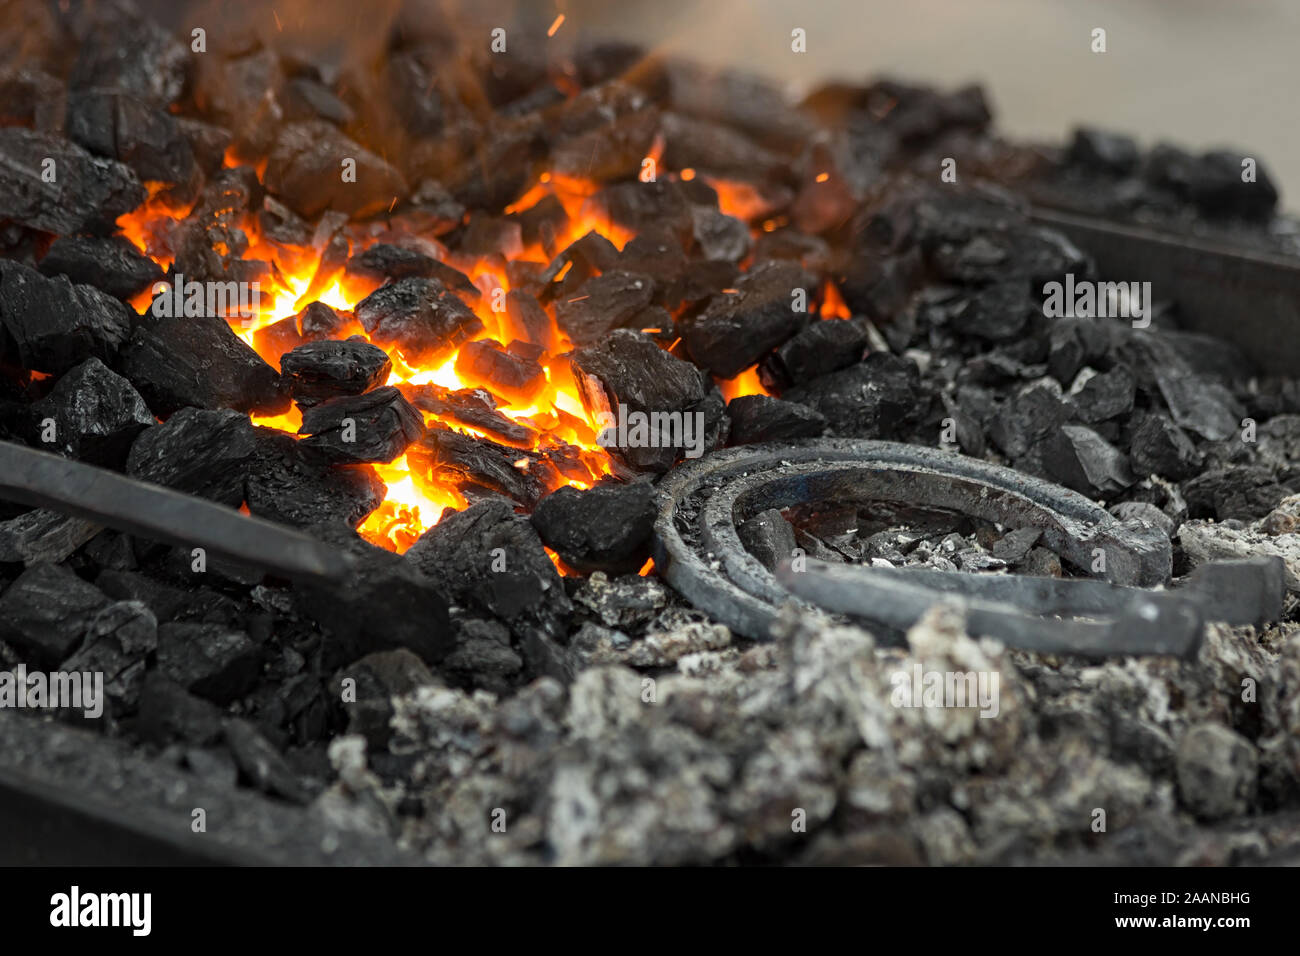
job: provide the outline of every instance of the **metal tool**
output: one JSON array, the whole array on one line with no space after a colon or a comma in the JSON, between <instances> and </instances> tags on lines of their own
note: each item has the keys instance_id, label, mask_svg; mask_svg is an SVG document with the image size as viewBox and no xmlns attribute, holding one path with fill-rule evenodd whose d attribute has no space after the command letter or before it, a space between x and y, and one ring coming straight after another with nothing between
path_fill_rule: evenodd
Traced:
<instances>
[{"instance_id":1,"label":"metal tool","mask_svg":"<svg viewBox=\"0 0 1300 956\"><path fill-rule=\"evenodd\" d=\"M1064 653L1102 657L1122 646L1130 654L1163 654L1191 658L1199 647L1206 619L1236 624L1255 624L1280 616L1285 583L1283 562L1275 556L1240 561L1211 563L1198 568L1177 590L1167 591L1121 587L1103 581L951 572L927 569L870 567L808 560L796 565L787 559L777 568L776 579L793 593L822 608L902 631L912 626L939 599L953 600L964 610L970 632L993 637L1020 648L1045 653Z\"/></svg>"},{"instance_id":2,"label":"metal tool","mask_svg":"<svg viewBox=\"0 0 1300 956\"><path fill-rule=\"evenodd\" d=\"M46 507L152 540L185 547L203 547L212 554L298 580L324 584L346 583L355 567L348 553L293 529L244 514L227 507L103 469L16 444L0 441L0 497L35 507Z\"/></svg>"},{"instance_id":3,"label":"metal tool","mask_svg":"<svg viewBox=\"0 0 1300 956\"><path fill-rule=\"evenodd\" d=\"M892 628L906 628L946 593L960 595L969 609L972 631L999 636L1015 647L1090 657L1132 654L1193 654L1200 643L1205 618L1244 623L1278 616L1285 582L1277 562L1247 562L1213 566L1176 592L1149 590L1170 581L1171 545L1164 532L1137 522L1122 522L1082 495L1010 469L949 452L888 442L823 439L731 449L674 469L659 486L655 557L657 571L694 604L745 636L767 640L779 606L787 602L853 615ZM762 511L810 502L882 500L955 511L1012 527L1037 527L1050 548L1078 567L1091 567L1098 550L1106 556L1104 580L1057 581L1019 577L832 566L803 558L804 572L793 571L793 561L775 576L741 545L736 523ZM1073 614L1094 620L1057 620L1054 614Z\"/></svg>"},{"instance_id":4,"label":"metal tool","mask_svg":"<svg viewBox=\"0 0 1300 956\"><path fill-rule=\"evenodd\" d=\"M1120 223L1074 212L1034 206L1029 216L1033 221L1061 232L1095 260L1100 277L1110 281L1150 281L1155 297L1177 302L1180 325L1190 330L1214 335L1231 343L1266 372L1290 376L1300 362L1300 259L1235 247L1194 235L1173 235L1143 226Z\"/></svg>"}]
</instances>

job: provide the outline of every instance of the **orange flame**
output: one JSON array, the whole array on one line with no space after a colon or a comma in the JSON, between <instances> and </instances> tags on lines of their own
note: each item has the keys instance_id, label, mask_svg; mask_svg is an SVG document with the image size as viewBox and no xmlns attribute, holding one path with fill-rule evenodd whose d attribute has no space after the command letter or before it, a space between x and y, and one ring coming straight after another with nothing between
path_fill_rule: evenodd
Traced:
<instances>
[{"instance_id":1,"label":"orange flame","mask_svg":"<svg viewBox=\"0 0 1300 956\"><path fill-rule=\"evenodd\" d=\"M267 361L278 367L280 358L257 332L272 324L297 315L310 301L318 301L347 312L376 285L337 278L316 285L320 257L317 250L281 247L262 236L252 216L242 224L250 243L243 258L273 263L271 273L261 279L261 306L258 315L231 321L232 330ZM597 429L587 414L566 363L546 354L540 360L546 373L546 387L525 406L512 405L502 397L497 411L534 432L532 451L574 446L576 457L571 453L564 477L557 471L551 485L588 487L609 471L608 453L595 442ZM405 454L391 462L370 466L386 487L384 501L358 525L358 532L370 542L402 553L448 509L463 509L467 502L454 484L415 474ZM555 195L569 214L569 224L555 245L561 249L591 230L600 233L622 249L632 233L611 222L587 201L599 188L594 183L547 175L506 211L525 210L547 195ZM120 233L165 270L173 264L167 237L175 222L191 211L167 206L153 190L144 205L117 220ZM500 259L475 262L450 261L487 294L470 304L485 325L479 339L501 338L500 317L492 310L493 290L510 290ZM408 363L396 348L388 348L393 370L386 385L435 385L455 390L476 386L457 373L455 354L434 367ZM296 434L302 422L297 407L279 416L251 416L254 424ZM425 424L500 441L489 433L425 412ZM545 264L550 256L535 246L516 256ZM146 291L132 303L140 312L149 306L152 292ZM572 347L565 337L557 332L556 356ZM587 480L571 473L585 467ZM354 325L346 334L361 333ZM370 242L353 247L354 254ZM227 164L237 162L232 153Z\"/></svg>"}]
</instances>

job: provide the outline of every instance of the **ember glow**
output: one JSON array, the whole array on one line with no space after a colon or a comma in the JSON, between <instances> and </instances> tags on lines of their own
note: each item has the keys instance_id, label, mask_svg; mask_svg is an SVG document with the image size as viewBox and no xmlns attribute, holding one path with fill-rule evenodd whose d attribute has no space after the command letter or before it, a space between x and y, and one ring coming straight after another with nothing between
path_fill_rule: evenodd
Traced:
<instances>
[{"instance_id":1,"label":"ember glow","mask_svg":"<svg viewBox=\"0 0 1300 956\"><path fill-rule=\"evenodd\" d=\"M256 335L260 329L293 317L314 300L345 313L381 284L342 276L322 276L322 258L314 249L289 248L263 238L251 217L241 225L250 242L242 258L272 263L271 273L261 278L261 310L255 317L230 319L231 329L269 363L278 368L281 356ZM500 413L533 432L532 451L568 445L577 449L576 460L588 473L588 480L556 473L553 489L567 483L585 489L609 471L608 453L594 442L596 430L582 403L563 355L572 346L557 328L558 348L541 359L547 375L546 387L526 405L511 404L504 396L496 395ZM413 473L405 454L388 463L370 465L387 488L384 502L357 527L360 534L374 544L403 552L449 508L462 509L468 504L453 484ZM593 183L545 174L506 213L523 211L550 195L561 201L569 215L567 234L556 237L553 248L562 249L589 231L600 233L621 249L632 235L592 209L588 199L598 187ZM429 246L443 253L441 260L469 276L482 295L466 301L485 326L475 340L491 339L508 345L501 314L492 308L511 289L501 260L467 261L447 253L431 236ZM143 206L118 220L119 232L166 269L172 262L165 238L171 224L189 214L190 210L171 208L152 195ZM386 385L436 385L447 389L490 388L489 382L468 380L457 371L455 354L432 366L409 361L395 346L386 348L393 368ZM255 424L296 434L302 422L297 406L280 416L252 416ZM425 424L497 441L498 437L430 412L424 412ZM551 256L536 243L508 257L546 264ZM378 240L351 239L350 254L355 255ZM139 312L149 307L151 294L146 292L132 303ZM344 333L366 335L355 322ZM528 468L525 457L515 467Z\"/></svg>"}]
</instances>

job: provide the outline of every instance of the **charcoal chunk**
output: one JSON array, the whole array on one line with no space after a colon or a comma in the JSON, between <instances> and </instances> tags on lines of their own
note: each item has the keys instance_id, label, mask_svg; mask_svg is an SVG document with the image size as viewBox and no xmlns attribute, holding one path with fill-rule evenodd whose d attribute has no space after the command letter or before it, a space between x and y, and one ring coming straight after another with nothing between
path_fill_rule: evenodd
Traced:
<instances>
[{"instance_id":1,"label":"charcoal chunk","mask_svg":"<svg viewBox=\"0 0 1300 956\"><path fill-rule=\"evenodd\" d=\"M1211 441L1221 441L1236 432L1238 419L1232 409L1233 397L1222 387L1197 374L1178 353L1172 343L1150 335L1135 337L1133 348L1142 365L1154 378L1176 424Z\"/></svg>"},{"instance_id":2,"label":"charcoal chunk","mask_svg":"<svg viewBox=\"0 0 1300 956\"><path fill-rule=\"evenodd\" d=\"M105 235L115 230L117 218L140 205L148 196L132 169L117 161L95 157L81 147L50 134L10 127L0 129L0 209L4 218L32 228L61 235L84 233ZM56 173L55 182L44 182L45 160L53 160Z\"/></svg>"},{"instance_id":3,"label":"charcoal chunk","mask_svg":"<svg viewBox=\"0 0 1300 956\"><path fill-rule=\"evenodd\" d=\"M1133 410L1136 382L1134 376L1122 364L1109 371L1097 374L1081 374L1076 380L1068 395L1068 399L1075 409L1080 420L1087 424L1095 424L1129 414Z\"/></svg>"},{"instance_id":4,"label":"charcoal chunk","mask_svg":"<svg viewBox=\"0 0 1300 956\"><path fill-rule=\"evenodd\" d=\"M420 438L424 431L423 417L401 394L395 387L385 386L363 395L338 397L307 408L299 433L310 436L302 440L304 445L318 452L327 460L336 464L355 464L367 462L389 462L404 453L409 445Z\"/></svg>"},{"instance_id":5,"label":"charcoal chunk","mask_svg":"<svg viewBox=\"0 0 1300 956\"><path fill-rule=\"evenodd\" d=\"M226 704L250 691L255 684L260 670L260 661L257 647L246 634L214 624L188 623L169 623L161 626L158 631L157 664L160 673L187 691L218 704Z\"/></svg>"},{"instance_id":6,"label":"charcoal chunk","mask_svg":"<svg viewBox=\"0 0 1300 956\"><path fill-rule=\"evenodd\" d=\"M126 300L148 289L163 279L163 272L155 262L141 253L125 238L118 236L102 238L73 236L57 238L39 264L40 272L48 277L64 275L73 283L93 286L117 299Z\"/></svg>"},{"instance_id":7,"label":"charcoal chunk","mask_svg":"<svg viewBox=\"0 0 1300 956\"><path fill-rule=\"evenodd\" d=\"M895 257L883 258L877 255L860 254L850 260L848 267L835 273L834 280L846 304L853 314L863 315L874 321L890 322L896 320L903 311L913 290L922 279L922 264L918 250L913 251Z\"/></svg>"},{"instance_id":8,"label":"charcoal chunk","mask_svg":"<svg viewBox=\"0 0 1300 956\"><path fill-rule=\"evenodd\" d=\"M283 390L278 373L232 331L224 319L213 316L155 318L137 327L122 355L120 370L142 394L154 413L167 416L185 407L212 409L229 408L248 413L279 414L288 410L291 400Z\"/></svg>"},{"instance_id":9,"label":"charcoal chunk","mask_svg":"<svg viewBox=\"0 0 1300 956\"><path fill-rule=\"evenodd\" d=\"M96 358L91 358L61 377L47 397L34 405L32 411L36 420L53 419L55 442L49 449L87 462L115 467L122 465L131 445L142 430L153 425L155 421L144 401L128 381L110 370Z\"/></svg>"},{"instance_id":10,"label":"charcoal chunk","mask_svg":"<svg viewBox=\"0 0 1300 956\"><path fill-rule=\"evenodd\" d=\"M382 282L387 279L422 278L436 279L449 288L475 296L479 296L479 291L470 278L461 272L416 249L387 243L379 243L348 259L345 275Z\"/></svg>"},{"instance_id":11,"label":"charcoal chunk","mask_svg":"<svg viewBox=\"0 0 1300 956\"><path fill-rule=\"evenodd\" d=\"M322 119L341 127L347 127L355 118L354 111L326 86L307 76L290 78L283 89L283 103L286 119L292 121Z\"/></svg>"},{"instance_id":12,"label":"charcoal chunk","mask_svg":"<svg viewBox=\"0 0 1300 956\"><path fill-rule=\"evenodd\" d=\"M1123 175L1133 171L1138 166L1139 154L1136 143L1131 137L1107 132L1088 127L1080 127L1075 130L1069 151L1070 160L1082 166L1112 174Z\"/></svg>"},{"instance_id":13,"label":"charcoal chunk","mask_svg":"<svg viewBox=\"0 0 1300 956\"><path fill-rule=\"evenodd\" d=\"M364 467L334 466L293 437L270 429L257 429L256 451L248 466L244 497L251 514L286 524L305 527L332 521L342 521L353 528L383 502L385 495L384 485L372 469Z\"/></svg>"},{"instance_id":14,"label":"charcoal chunk","mask_svg":"<svg viewBox=\"0 0 1300 956\"><path fill-rule=\"evenodd\" d=\"M175 185L197 186L198 167L189 141L174 118L169 113L152 107L129 94L107 89L75 91L68 96L67 132L70 139L97 155L120 161L133 169L142 181L155 181Z\"/></svg>"},{"instance_id":15,"label":"charcoal chunk","mask_svg":"<svg viewBox=\"0 0 1300 956\"><path fill-rule=\"evenodd\" d=\"M386 381L391 370L391 362L385 352L357 335L346 340L310 342L297 347L280 357L281 370L291 396L300 406L308 407L342 395L359 395Z\"/></svg>"},{"instance_id":16,"label":"charcoal chunk","mask_svg":"<svg viewBox=\"0 0 1300 956\"><path fill-rule=\"evenodd\" d=\"M547 383L545 370L535 357L519 354L488 339L464 344L457 355L454 367L459 377L470 384L483 386L518 406L525 407L532 403Z\"/></svg>"},{"instance_id":17,"label":"charcoal chunk","mask_svg":"<svg viewBox=\"0 0 1300 956\"><path fill-rule=\"evenodd\" d=\"M980 289L963 302L951 315L950 324L955 332L993 342L1006 342L1017 338L1025 328L1030 316L1037 308L1027 283L1014 280L994 284Z\"/></svg>"},{"instance_id":18,"label":"charcoal chunk","mask_svg":"<svg viewBox=\"0 0 1300 956\"><path fill-rule=\"evenodd\" d=\"M521 655L513 648L509 629L499 622L473 618L462 621L456 637L456 650L443 661L440 670L454 685L469 688L480 688L503 697L508 696L519 684L524 665Z\"/></svg>"},{"instance_id":19,"label":"charcoal chunk","mask_svg":"<svg viewBox=\"0 0 1300 956\"><path fill-rule=\"evenodd\" d=\"M136 710L146 671L146 659L157 647L158 624L154 614L143 604L134 600L110 603L99 611L89 624L84 646L62 665L62 669L71 672L96 672L104 674L104 690L116 716Z\"/></svg>"},{"instance_id":20,"label":"charcoal chunk","mask_svg":"<svg viewBox=\"0 0 1300 956\"><path fill-rule=\"evenodd\" d=\"M425 577L418 567L391 552L370 545L341 523L335 521L313 527L310 533L346 550L351 555L355 570L346 588L322 585L300 585L294 589L294 609L325 630L329 638L322 650L322 666L331 671L368 653L405 647L430 664L437 663L452 649L453 641L446 600L438 582Z\"/></svg>"},{"instance_id":21,"label":"charcoal chunk","mask_svg":"<svg viewBox=\"0 0 1300 956\"><path fill-rule=\"evenodd\" d=\"M492 614L508 623L518 636L534 628L555 639L564 635L572 608L559 575L528 519L515 514L511 504L499 500L481 502L461 512L446 515L406 553L405 560L435 582L455 603Z\"/></svg>"},{"instance_id":22,"label":"charcoal chunk","mask_svg":"<svg viewBox=\"0 0 1300 956\"><path fill-rule=\"evenodd\" d=\"M557 552L568 565L582 572L604 571L613 574L636 572L649 557L649 543L655 517L652 488L647 484L634 483L621 485L602 484L585 491L570 487L561 488L539 502L530 520L545 544Z\"/></svg>"},{"instance_id":23,"label":"charcoal chunk","mask_svg":"<svg viewBox=\"0 0 1300 956\"><path fill-rule=\"evenodd\" d=\"M796 264L787 262L769 262L757 266L737 282L736 293L724 293L713 298L703 312L685 325L684 342L694 362L721 378L732 378L801 330L810 320L810 312L796 310L796 293L802 289L807 305L815 292L815 281Z\"/></svg>"},{"instance_id":24,"label":"charcoal chunk","mask_svg":"<svg viewBox=\"0 0 1300 956\"><path fill-rule=\"evenodd\" d=\"M752 245L748 227L741 221L711 208L697 206L692 208L693 224L693 236L701 253L706 259L737 263L747 256Z\"/></svg>"},{"instance_id":25,"label":"charcoal chunk","mask_svg":"<svg viewBox=\"0 0 1300 956\"><path fill-rule=\"evenodd\" d=\"M1002 404L989 428L989 437L1012 460L1021 459L1035 446L1071 418L1073 410L1062 398L1059 387L1049 380L1027 385Z\"/></svg>"},{"instance_id":26,"label":"charcoal chunk","mask_svg":"<svg viewBox=\"0 0 1300 956\"><path fill-rule=\"evenodd\" d=\"M212 411L188 408L176 413L163 424L144 431L133 444L127 459L127 472L134 477L233 506L243 502L245 473L256 446L253 426L245 415L229 410Z\"/></svg>"},{"instance_id":27,"label":"charcoal chunk","mask_svg":"<svg viewBox=\"0 0 1300 956\"><path fill-rule=\"evenodd\" d=\"M350 325L354 328L358 327L351 317L341 314L323 302L315 301L310 303L294 316L286 318L257 330L254 334L255 349L261 354L269 353L280 356L304 343L342 337Z\"/></svg>"},{"instance_id":28,"label":"charcoal chunk","mask_svg":"<svg viewBox=\"0 0 1300 956\"><path fill-rule=\"evenodd\" d=\"M1148 155L1143 172L1148 181L1194 203L1207 215L1248 219L1267 219L1272 213L1278 200L1278 191L1261 163L1256 162L1254 183L1242 181L1244 155L1218 149L1195 157L1174 146L1159 143Z\"/></svg>"},{"instance_id":29,"label":"charcoal chunk","mask_svg":"<svg viewBox=\"0 0 1300 956\"><path fill-rule=\"evenodd\" d=\"M476 336L483 328L482 322L470 308L436 279L406 278L381 287L357 304L354 311L357 319L376 345L397 348L408 364L434 364L445 359L460 345Z\"/></svg>"},{"instance_id":30,"label":"charcoal chunk","mask_svg":"<svg viewBox=\"0 0 1300 956\"><path fill-rule=\"evenodd\" d=\"M760 364L760 375L765 385L777 391L850 366L862 360L868 345L867 323L860 320L835 321L814 321L776 349Z\"/></svg>"},{"instance_id":31,"label":"charcoal chunk","mask_svg":"<svg viewBox=\"0 0 1300 956\"><path fill-rule=\"evenodd\" d=\"M345 666L334 675L330 688L337 691L349 718L348 733L362 734L373 747L386 747L392 733L389 722L394 713L392 698L413 692L421 687L436 685L437 680L424 662L408 650L400 649L369 654ZM355 696L344 696L342 689L345 678L354 681Z\"/></svg>"},{"instance_id":32,"label":"charcoal chunk","mask_svg":"<svg viewBox=\"0 0 1300 956\"><path fill-rule=\"evenodd\" d=\"M158 108L165 108L180 97L184 89L189 50L162 25L138 11L132 4L114 1L88 6L84 12L82 41L72 66L69 85L72 90L100 87L118 89Z\"/></svg>"},{"instance_id":33,"label":"charcoal chunk","mask_svg":"<svg viewBox=\"0 0 1300 956\"><path fill-rule=\"evenodd\" d=\"M327 210L335 210L353 217L363 217L382 211L408 195L409 188L401 173L381 158L347 137L330 123L320 120L287 124L281 131L269 158L265 176L266 187L302 217L314 218ZM342 181L342 162L350 159L355 161L355 181Z\"/></svg>"},{"instance_id":34,"label":"charcoal chunk","mask_svg":"<svg viewBox=\"0 0 1300 956\"><path fill-rule=\"evenodd\" d=\"M584 212L602 218L637 234L657 230L668 232L681 242L689 242L694 230L693 207L686 192L678 182L661 179L655 182L645 183L638 181L615 183L600 190L583 207Z\"/></svg>"},{"instance_id":35,"label":"charcoal chunk","mask_svg":"<svg viewBox=\"0 0 1300 956\"><path fill-rule=\"evenodd\" d=\"M1254 465L1242 465L1208 470L1183 484L1182 491L1191 518L1235 519L1251 522L1264 517L1277 506L1279 501L1296 490L1289 484L1280 483L1270 468Z\"/></svg>"},{"instance_id":36,"label":"charcoal chunk","mask_svg":"<svg viewBox=\"0 0 1300 956\"><path fill-rule=\"evenodd\" d=\"M777 509L773 508L760 513L743 522L737 528L737 532L744 547L770 571L775 569L781 561L790 559L797 546L793 528Z\"/></svg>"},{"instance_id":37,"label":"charcoal chunk","mask_svg":"<svg viewBox=\"0 0 1300 956\"><path fill-rule=\"evenodd\" d=\"M658 347L648 335L628 330L615 330L599 344L577 350L569 357L586 410L603 425L605 446L638 471L666 471L685 449L687 425L696 430L700 420L693 414L706 415L700 407L708 395L706 378L696 366L678 359ZM632 427L632 413L642 416L643 428L619 427L620 421ZM690 436L697 444L701 437L694 433Z\"/></svg>"},{"instance_id":38,"label":"charcoal chunk","mask_svg":"<svg viewBox=\"0 0 1300 956\"><path fill-rule=\"evenodd\" d=\"M1180 481L1191 477L1199 472L1202 464L1202 455L1186 434L1166 416L1159 414L1148 414L1143 417L1132 435L1130 450L1131 461L1135 471L1141 475L1157 474L1176 481Z\"/></svg>"},{"instance_id":39,"label":"charcoal chunk","mask_svg":"<svg viewBox=\"0 0 1300 956\"><path fill-rule=\"evenodd\" d=\"M224 738L243 778L256 788L294 803L304 805L311 801L312 791L289 765L279 751L248 721L236 718L223 722Z\"/></svg>"},{"instance_id":40,"label":"charcoal chunk","mask_svg":"<svg viewBox=\"0 0 1300 956\"><path fill-rule=\"evenodd\" d=\"M651 303L655 288L653 280L647 275L614 270L588 280L571 296L557 299L555 308L557 324L576 346L592 345L602 340L611 330L625 327Z\"/></svg>"},{"instance_id":41,"label":"charcoal chunk","mask_svg":"<svg viewBox=\"0 0 1300 956\"><path fill-rule=\"evenodd\" d=\"M516 288L507 293L505 301L506 308L503 318L503 333L514 340L523 341L544 347L549 352L554 351L559 343L553 322L533 296Z\"/></svg>"},{"instance_id":42,"label":"charcoal chunk","mask_svg":"<svg viewBox=\"0 0 1300 956\"><path fill-rule=\"evenodd\" d=\"M527 444L534 433L496 410L498 405L496 398L485 389L466 389L452 390L432 383L418 386L404 385L398 386L404 396L420 410L487 432L516 445Z\"/></svg>"},{"instance_id":43,"label":"charcoal chunk","mask_svg":"<svg viewBox=\"0 0 1300 956\"><path fill-rule=\"evenodd\" d=\"M0 522L0 563L23 563L29 565L41 562L61 562L90 540L101 530L99 525L83 519L44 509L35 509Z\"/></svg>"},{"instance_id":44,"label":"charcoal chunk","mask_svg":"<svg viewBox=\"0 0 1300 956\"><path fill-rule=\"evenodd\" d=\"M109 363L130 334L131 309L92 286L72 284L64 277L50 279L17 262L0 259L0 330L3 334L3 350L11 354L22 367L51 374L61 374L92 357Z\"/></svg>"},{"instance_id":45,"label":"charcoal chunk","mask_svg":"<svg viewBox=\"0 0 1300 956\"><path fill-rule=\"evenodd\" d=\"M824 416L830 429L839 436L869 438L897 436L904 427L922 417L928 407L928 396L921 386L918 368L912 361L886 353L874 353L857 365L816 379L784 392L784 399L811 407Z\"/></svg>"},{"instance_id":46,"label":"charcoal chunk","mask_svg":"<svg viewBox=\"0 0 1300 956\"><path fill-rule=\"evenodd\" d=\"M191 694L155 669L145 677L139 700L138 729L142 739L160 746L179 740L198 745L210 744L219 739L222 730L220 709L208 701Z\"/></svg>"},{"instance_id":47,"label":"charcoal chunk","mask_svg":"<svg viewBox=\"0 0 1300 956\"><path fill-rule=\"evenodd\" d=\"M1091 429L1078 425L1063 425L1043 440L1041 460L1048 477L1064 486L1093 498L1105 497L1120 492L1135 482L1126 456Z\"/></svg>"},{"instance_id":48,"label":"charcoal chunk","mask_svg":"<svg viewBox=\"0 0 1300 956\"><path fill-rule=\"evenodd\" d=\"M994 544L991 550L993 556L1010 564L1017 564L1027 557L1030 551L1038 542L1042 533L1042 529L1035 527L1024 527L1011 530Z\"/></svg>"},{"instance_id":49,"label":"charcoal chunk","mask_svg":"<svg viewBox=\"0 0 1300 956\"><path fill-rule=\"evenodd\" d=\"M763 395L735 397L727 406L727 414L730 420L729 442L734 445L771 441L788 441L801 438L818 437L825 431L826 417L808 406Z\"/></svg>"},{"instance_id":50,"label":"charcoal chunk","mask_svg":"<svg viewBox=\"0 0 1300 956\"><path fill-rule=\"evenodd\" d=\"M102 591L82 580L72 571L61 565L43 563L27 568L0 597L0 639L10 644L35 664L48 669L54 668L79 647L93 618L109 601Z\"/></svg>"},{"instance_id":51,"label":"charcoal chunk","mask_svg":"<svg viewBox=\"0 0 1300 956\"><path fill-rule=\"evenodd\" d=\"M417 483L438 486L450 483L463 490L471 488L489 489L531 508L545 492L547 486L534 470L537 464L536 456L478 437L436 427L431 429L408 450L408 462Z\"/></svg>"}]
</instances>

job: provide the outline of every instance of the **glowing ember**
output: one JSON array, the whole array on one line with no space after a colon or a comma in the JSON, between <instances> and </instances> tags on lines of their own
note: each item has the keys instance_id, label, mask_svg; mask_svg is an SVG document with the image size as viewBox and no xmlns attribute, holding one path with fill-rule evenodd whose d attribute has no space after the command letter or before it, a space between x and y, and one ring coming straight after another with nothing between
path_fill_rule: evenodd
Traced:
<instances>
[{"instance_id":1,"label":"glowing ember","mask_svg":"<svg viewBox=\"0 0 1300 956\"><path fill-rule=\"evenodd\" d=\"M262 328L297 315L309 302L318 301L347 313L380 283L349 278L318 279L320 256L314 249L287 248L264 240L253 219L241 224L250 242L242 258L273 263L272 271L260 280L260 312L255 316L231 320L232 330L267 361L278 368L281 355L268 352L267 338L255 334ZM567 483L585 489L609 471L607 452L595 443L596 430L583 407L566 362L548 354L541 359L546 373L546 386L525 406L512 406L500 395L499 412L536 433L529 451L541 452L573 445L569 461L586 470L588 481L574 476L571 468L553 481L555 488ZM387 488L384 502L359 525L358 532L370 542L401 552L408 548L449 509L463 509L468 503L454 486L429 475L415 475L405 455L389 463L371 466ZM612 223L588 202L596 184L548 174L506 211L523 211L547 196L556 196L570 216L567 234L555 238L560 249L590 231L599 232L621 249L632 234ZM118 220L119 232L166 269L173 263L168 250L168 231L191 210L169 207L152 195L143 206ZM467 274L484 295L470 304L485 326L478 338L508 341L492 302L510 289L501 260L468 262L448 256L447 263ZM430 385L453 390L476 387L457 373L455 354L434 367L411 363L392 346L387 351L394 367L386 385ZM296 407L281 416L253 416L254 424L296 434L302 419ZM425 424L497 441L502 438L425 411ZM509 257L547 263L551 256L537 245ZM148 308L152 296L148 291L132 303L140 312ZM565 337L557 332L559 355L572 347ZM374 241L362 239L351 243L354 255ZM347 333L361 332L354 323Z\"/></svg>"}]
</instances>

